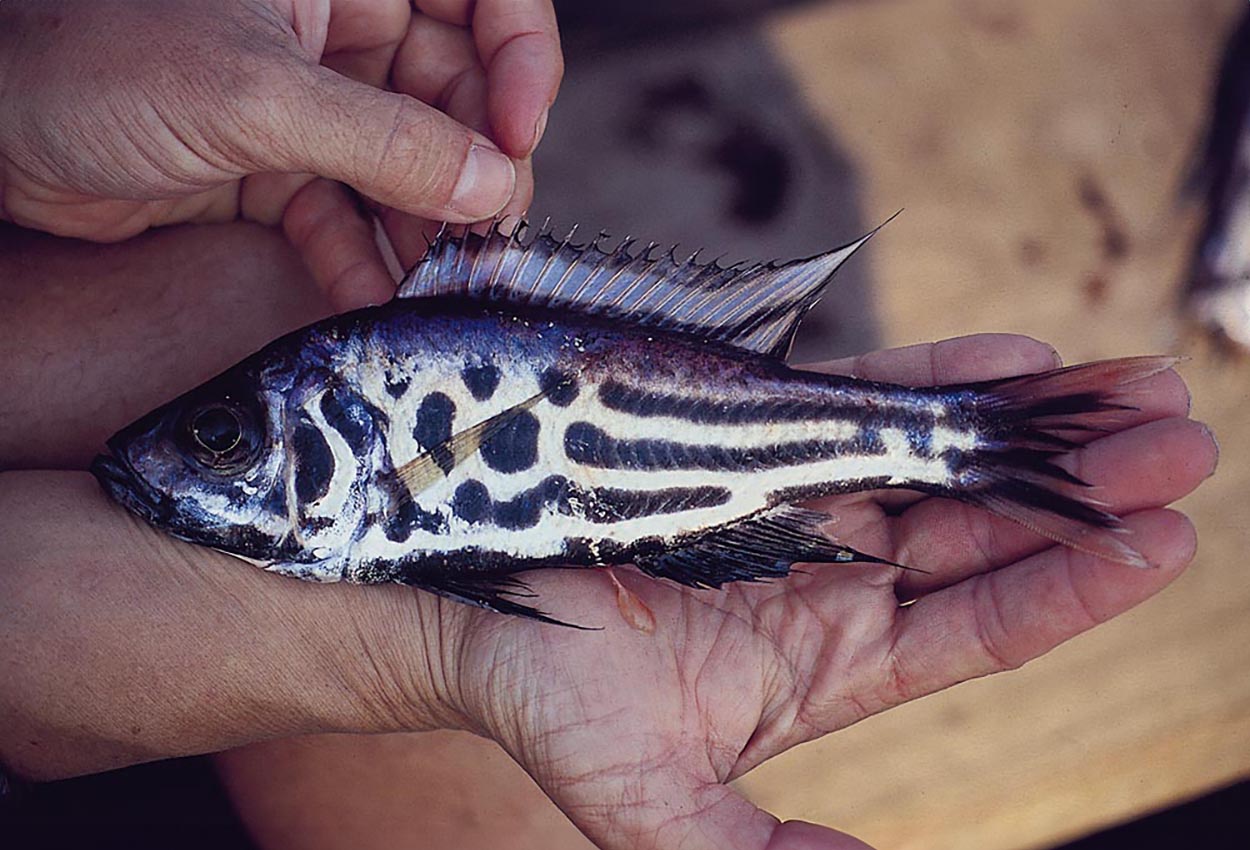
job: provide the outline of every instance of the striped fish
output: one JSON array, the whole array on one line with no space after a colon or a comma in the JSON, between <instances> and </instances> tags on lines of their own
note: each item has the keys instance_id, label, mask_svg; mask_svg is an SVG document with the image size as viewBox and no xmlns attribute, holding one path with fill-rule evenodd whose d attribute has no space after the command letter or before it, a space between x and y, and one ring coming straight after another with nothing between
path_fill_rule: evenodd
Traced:
<instances>
[{"instance_id":1,"label":"striped fish","mask_svg":"<svg viewBox=\"0 0 1250 850\"><path fill-rule=\"evenodd\" d=\"M832 275L869 237L825 254L792 263L722 266L622 244L610 249L540 233L506 235L497 227L484 234L443 232L389 304L338 316L294 332L116 434L92 469L113 498L174 536L221 550L285 575L315 581L400 582L493 610L557 622L520 601L527 589L513 574L542 566L634 564L648 574L697 588L785 576L793 563L891 562L843 545L822 531L829 518L796 505L813 497L884 488L907 488L979 505L1078 549L1141 567L1145 562L1118 533L1120 526L1054 458L1075 447L1064 434L1113 424L1117 389L1171 366L1171 358L1147 357L1101 362L990 383L912 388L792 370L782 362L801 317L818 299Z\"/></svg>"}]
</instances>

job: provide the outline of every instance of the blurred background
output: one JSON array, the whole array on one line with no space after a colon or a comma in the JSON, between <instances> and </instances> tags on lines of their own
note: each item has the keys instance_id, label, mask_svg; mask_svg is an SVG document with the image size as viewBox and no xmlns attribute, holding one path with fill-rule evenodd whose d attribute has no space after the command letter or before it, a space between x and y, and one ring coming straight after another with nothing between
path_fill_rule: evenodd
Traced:
<instances>
[{"instance_id":1,"label":"blurred background","mask_svg":"<svg viewBox=\"0 0 1250 850\"><path fill-rule=\"evenodd\" d=\"M742 790L777 816L824 822L885 848L1051 848L1083 837L1082 850L1128 846L1240 847L1250 823L1250 506L1250 363L1236 346L1237 305L1249 303L1244 275L1213 279L1196 244L1250 245L1233 227L1238 172L1222 165L1198 167L1222 53L1248 5L1242 0L847 0L768 2L764 0L570 0L558 4L568 55L567 76L537 159L536 217L570 225L741 258L792 259L850 241L901 208L905 211L850 263L802 333L795 362L982 331L1022 332L1054 343L1068 361L1146 353L1184 353L1196 416L1211 424L1222 445L1221 471L1182 506L1198 524L1202 548L1194 568L1155 600L1018 671L971 683L895 710L779 757L741 780ZM31 803L44 844L55 844L55 823L98 822L133 846L247 846L215 782L201 763L190 760L45 786ZM1249 97L1237 81L1212 154L1233 160ZM461 817L502 817L488 792L468 788ZM1212 333L1212 302L1230 324ZM570 831L567 848L587 846Z\"/></svg>"}]
</instances>

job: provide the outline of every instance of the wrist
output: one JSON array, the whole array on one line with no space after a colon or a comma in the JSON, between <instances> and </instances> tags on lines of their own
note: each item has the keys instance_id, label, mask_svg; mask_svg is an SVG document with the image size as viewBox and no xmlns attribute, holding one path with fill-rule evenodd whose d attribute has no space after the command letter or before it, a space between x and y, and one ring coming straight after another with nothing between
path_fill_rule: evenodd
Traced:
<instances>
[{"instance_id":1,"label":"wrist","mask_svg":"<svg viewBox=\"0 0 1250 850\"><path fill-rule=\"evenodd\" d=\"M220 750L259 740L315 732L430 728L456 720L442 708L435 678L413 672L442 666L404 661L421 657L423 633L395 627L390 641L361 640L371 632L364 624L390 614L372 600L373 592L403 589L326 587L279 578L220 554L183 545L131 520L104 500L93 480L74 473L5 473L0 479L0 761L16 776L48 780L150 760Z\"/></svg>"},{"instance_id":2,"label":"wrist","mask_svg":"<svg viewBox=\"0 0 1250 850\"><path fill-rule=\"evenodd\" d=\"M459 646L465 618L464 606L444 603L433 595L405 586L306 585L302 588L317 593L327 605L326 617L339 621L334 629L321 630L318 640L324 670L330 672L338 686L328 689L346 702L321 701L324 718L338 731L377 733L423 731L442 729L475 729L458 686ZM319 621L311 617L303 621L312 630Z\"/></svg>"}]
</instances>

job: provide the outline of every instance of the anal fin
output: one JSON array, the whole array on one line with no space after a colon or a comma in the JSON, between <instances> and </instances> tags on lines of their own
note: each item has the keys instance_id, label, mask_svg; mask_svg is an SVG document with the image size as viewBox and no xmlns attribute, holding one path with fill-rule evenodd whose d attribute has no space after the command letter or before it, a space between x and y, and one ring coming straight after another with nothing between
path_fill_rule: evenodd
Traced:
<instances>
[{"instance_id":1,"label":"anal fin","mask_svg":"<svg viewBox=\"0 0 1250 850\"><path fill-rule=\"evenodd\" d=\"M821 531L821 526L831 518L826 514L790 506L782 506L758 515L714 529L688 545L654 555L638 557L635 564L645 573L695 588L714 587L736 581L756 581L787 576L796 562L827 563L876 563L909 569L886 559L864 553L831 540Z\"/></svg>"}]
</instances>

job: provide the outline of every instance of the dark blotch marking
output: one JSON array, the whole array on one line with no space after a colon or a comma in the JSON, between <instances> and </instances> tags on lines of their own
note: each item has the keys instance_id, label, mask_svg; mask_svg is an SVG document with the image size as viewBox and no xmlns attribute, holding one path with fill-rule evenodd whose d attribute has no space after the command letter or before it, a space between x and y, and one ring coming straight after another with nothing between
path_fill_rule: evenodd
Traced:
<instances>
[{"instance_id":1,"label":"dark blotch marking","mask_svg":"<svg viewBox=\"0 0 1250 850\"><path fill-rule=\"evenodd\" d=\"M933 458L932 443L932 436L933 426L929 424L921 424L908 428L906 432L910 450L915 455L922 458L929 459ZM879 442L879 435L874 432L874 435Z\"/></svg>"},{"instance_id":2,"label":"dark blotch marking","mask_svg":"<svg viewBox=\"0 0 1250 850\"><path fill-rule=\"evenodd\" d=\"M494 523L500 527L510 530L521 530L531 528L537 525L545 509L555 503L561 512L568 513L568 498L575 487L563 476L553 475L544 479L533 487L519 493L510 500L494 503Z\"/></svg>"},{"instance_id":3,"label":"dark blotch marking","mask_svg":"<svg viewBox=\"0 0 1250 850\"><path fill-rule=\"evenodd\" d=\"M336 520L332 517L318 516L303 518L300 523L301 530L306 534L313 534L331 527L335 524Z\"/></svg>"},{"instance_id":4,"label":"dark blotch marking","mask_svg":"<svg viewBox=\"0 0 1250 850\"><path fill-rule=\"evenodd\" d=\"M451 438L453 421L455 414L455 404L448 396L440 392L428 394L422 401L416 415L416 423L413 429L413 437L423 450L432 452L434 461L445 474L449 474L454 467L454 459L450 450L445 444Z\"/></svg>"},{"instance_id":5,"label":"dark blotch marking","mask_svg":"<svg viewBox=\"0 0 1250 850\"><path fill-rule=\"evenodd\" d=\"M401 398L409 388L411 383L410 379L406 377L395 377L388 373L384 377L385 388L390 396L395 399Z\"/></svg>"},{"instance_id":6,"label":"dark blotch marking","mask_svg":"<svg viewBox=\"0 0 1250 850\"><path fill-rule=\"evenodd\" d=\"M549 402L560 407L565 407L572 403L579 395L580 389L576 378L570 373L554 368L548 368L542 375L540 379L540 388Z\"/></svg>"},{"instance_id":7,"label":"dark blotch marking","mask_svg":"<svg viewBox=\"0 0 1250 850\"><path fill-rule=\"evenodd\" d=\"M466 367L461 371L462 378L466 386L477 401L484 401L490 398L496 390L500 382L500 371L495 365L487 363L482 365Z\"/></svg>"},{"instance_id":8,"label":"dark blotch marking","mask_svg":"<svg viewBox=\"0 0 1250 850\"><path fill-rule=\"evenodd\" d=\"M373 425L375 409L356 394L342 388L331 388L322 395L320 402L320 409L328 425L336 430L344 439L355 456L362 457L367 454Z\"/></svg>"},{"instance_id":9,"label":"dark blotch marking","mask_svg":"<svg viewBox=\"0 0 1250 850\"><path fill-rule=\"evenodd\" d=\"M405 542L415 528L438 534L445 534L448 530L446 520L440 514L422 509L410 496L405 485L393 470L376 474L373 482L387 496L388 502L386 513L380 516L371 516L366 519L371 523L381 523L386 537L393 542Z\"/></svg>"},{"instance_id":10,"label":"dark blotch marking","mask_svg":"<svg viewBox=\"0 0 1250 850\"><path fill-rule=\"evenodd\" d=\"M292 436L292 449L295 465L294 482L299 505L307 505L325 496L335 470L335 462L331 449L320 431L305 419L301 418Z\"/></svg>"},{"instance_id":11,"label":"dark blotch marking","mask_svg":"<svg viewBox=\"0 0 1250 850\"><path fill-rule=\"evenodd\" d=\"M481 452L483 459L491 469L503 473L514 473L533 467L537 461L540 422L530 411L519 411L482 443Z\"/></svg>"},{"instance_id":12,"label":"dark blotch marking","mask_svg":"<svg viewBox=\"0 0 1250 850\"><path fill-rule=\"evenodd\" d=\"M476 480L468 480L461 484L455 491L451 505L453 511L456 516L470 523L478 523L488 518L491 514L492 506L490 494L484 484Z\"/></svg>"}]
</instances>

